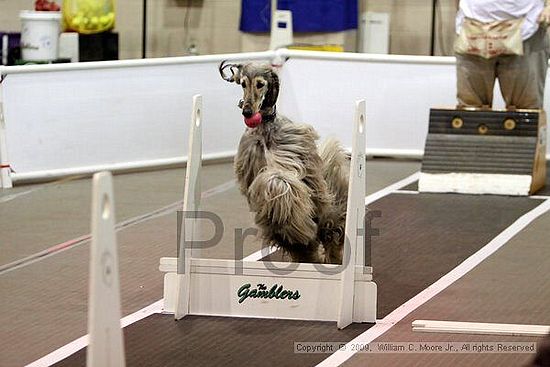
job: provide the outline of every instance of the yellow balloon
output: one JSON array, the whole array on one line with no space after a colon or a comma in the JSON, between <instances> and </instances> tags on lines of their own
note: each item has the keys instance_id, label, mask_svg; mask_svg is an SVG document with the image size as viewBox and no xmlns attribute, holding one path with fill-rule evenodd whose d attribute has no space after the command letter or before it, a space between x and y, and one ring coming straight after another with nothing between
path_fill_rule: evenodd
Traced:
<instances>
[{"instance_id":1,"label":"yellow balloon","mask_svg":"<svg viewBox=\"0 0 550 367\"><path fill-rule=\"evenodd\" d=\"M104 27L108 25L110 21L109 17L105 15L104 15L100 17L99 20L101 26Z\"/></svg>"},{"instance_id":2,"label":"yellow balloon","mask_svg":"<svg viewBox=\"0 0 550 367\"><path fill-rule=\"evenodd\" d=\"M79 32L89 34L104 31L114 27L115 19L114 0L63 0L63 12L66 25Z\"/></svg>"},{"instance_id":3,"label":"yellow balloon","mask_svg":"<svg viewBox=\"0 0 550 367\"><path fill-rule=\"evenodd\" d=\"M82 18L78 17L76 17L71 20L71 26L77 28L82 22Z\"/></svg>"}]
</instances>

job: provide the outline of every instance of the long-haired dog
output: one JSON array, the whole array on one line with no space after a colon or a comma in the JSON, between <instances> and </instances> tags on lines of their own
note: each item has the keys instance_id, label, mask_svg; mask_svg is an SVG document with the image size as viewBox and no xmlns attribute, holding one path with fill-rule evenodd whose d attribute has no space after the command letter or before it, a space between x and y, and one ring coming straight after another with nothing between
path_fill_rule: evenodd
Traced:
<instances>
[{"instance_id":1,"label":"long-haired dog","mask_svg":"<svg viewBox=\"0 0 550 367\"><path fill-rule=\"evenodd\" d=\"M262 231L262 235L267 244L275 246L289 255L294 262L308 262L341 263L344 243L344 233L347 199L349 168L345 152L336 140L327 140L319 149L316 143L319 137L311 125L294 123L275 111L280 86L279 79L272 66L257 64L228 64L224 60L218 68L223 80L240 84L243 90L243 98L239 103L247 127L240 141L234 165L241 193L247 197L250 208L255 212L255 222Z\"/></svg>"}]
</instances>

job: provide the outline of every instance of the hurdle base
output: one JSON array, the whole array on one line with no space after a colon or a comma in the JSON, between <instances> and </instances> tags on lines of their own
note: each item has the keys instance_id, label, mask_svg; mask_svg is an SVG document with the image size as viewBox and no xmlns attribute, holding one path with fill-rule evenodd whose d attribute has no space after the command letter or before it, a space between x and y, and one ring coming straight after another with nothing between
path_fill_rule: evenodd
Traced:
<instances>
[{"instance_id":1,"label":"hurdle base","mask_svg":"<svg viewBox=\"0 0 550 367\"><path fill-rule=\"evenodd\" d=\"M191 279L189 309L189 314L211 316L287 319L319 321L337 321L338 315L341 280L341 266L303 263L266 262L256 261L239 261L212 259L193 259L191 265ZM372 268L355 266L355 289L353 323L376 323L377 286L372 280ZM177 287L177 258L161 258L159 270L166 273L164 279L164 313L174 314L175 310ZM254 297L258 291L264 292L262 297ZM273 287L283 289L278 292L271 291Z\"/></svg>"}]
</instances>

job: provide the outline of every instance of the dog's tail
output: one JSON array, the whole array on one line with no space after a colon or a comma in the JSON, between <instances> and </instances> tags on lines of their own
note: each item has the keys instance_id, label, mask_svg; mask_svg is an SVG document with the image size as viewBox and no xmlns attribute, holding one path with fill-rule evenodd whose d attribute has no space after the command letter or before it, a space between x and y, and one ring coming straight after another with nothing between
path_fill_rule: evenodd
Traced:
<instances>
[{"instance_id":1,"label":"dog's tail","mask_svg":"<svg viewBox=\"0 0 550 367\"><path fill-rule=\"evenodd\" d=\"M337 139L329 138L323 142L319 148L319 153L323 163L323 175L331 194L334 195L336 205L343 206L344 214L346 209L349 178L349 164L346 152Z\"/></svg>"}]
</instances>

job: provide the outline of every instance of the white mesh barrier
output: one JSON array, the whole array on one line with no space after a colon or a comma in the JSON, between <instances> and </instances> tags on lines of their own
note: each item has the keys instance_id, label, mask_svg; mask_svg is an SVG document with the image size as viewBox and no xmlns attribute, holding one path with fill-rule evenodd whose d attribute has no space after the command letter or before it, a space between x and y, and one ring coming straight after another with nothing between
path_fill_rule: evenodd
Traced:
<instances>
[{"instance_id":1,"label":"white mesh barrier","mask_svg":"<svg viewBox=\"0 0 550 367\"><path fill-rule=\"evenodd\" d=\"M335 53L280 50L274 52L58 65L5 67L0 69L4 79L0 86L5 128L0 130L2 185L7 187L5 178L8 164L14 171L8 175L13 181L45 178L104 170L128 169L185 162L187 147L188 116L191 112L191 96L198 93L203 94L204 158L230 157L235 151L244 126L236 104L241 96L240 87L226 84L219 76L217 66L221 60L282 60L289 57L281 69L282 89L278 104L280 112L296 121L310 123L324 136L334 135L350 147L353 102L364 97L370 107L368 153L395 156L422 156L430 107L446 107L455 105L455 66L453 57L436 57ZM496 90L496 108L504 105ZM547 92L546 106L550 97Z\"/></svg>"}]
</instances>

